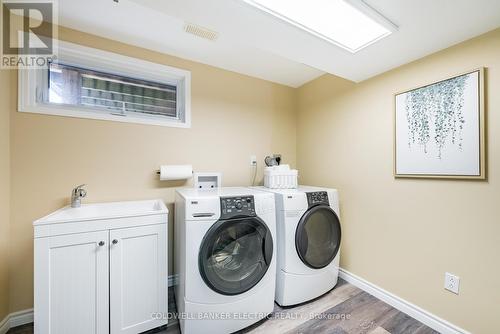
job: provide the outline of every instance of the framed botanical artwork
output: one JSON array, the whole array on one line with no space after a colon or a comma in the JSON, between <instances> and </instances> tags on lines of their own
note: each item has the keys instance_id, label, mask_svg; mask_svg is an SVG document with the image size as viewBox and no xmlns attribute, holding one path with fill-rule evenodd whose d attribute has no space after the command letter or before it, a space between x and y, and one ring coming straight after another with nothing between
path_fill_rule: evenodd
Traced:
<instances>
[{"instance_id":1,"label":"framed botanical artwork","mask_svg":"<svg viewBox=\"0 0 500 334\"><path fill-rule=\"evenodd\" d=\"M480 68L457 76L404 92L395 95L394 173L395 177L440 178L485 179L485 138L484 69Z\"/></svg>"}]
</instances>

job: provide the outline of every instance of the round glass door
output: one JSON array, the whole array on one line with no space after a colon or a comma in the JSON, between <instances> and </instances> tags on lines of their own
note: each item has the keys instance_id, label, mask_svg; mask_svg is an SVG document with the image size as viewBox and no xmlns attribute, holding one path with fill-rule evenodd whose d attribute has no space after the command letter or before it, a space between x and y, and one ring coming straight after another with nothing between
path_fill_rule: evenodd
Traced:
<instances>
[{"instance_id":1,"label":"round glass door","mask_svg":"<svg viewBox=\"0 0 500 334\"><path fill-rule=\"evenodd\" d=\"M318 205L308 210L302 217L297 227L296 234L296 248L299 256L303 263L314 269L324 268L331 263L339 251L341 238L341 232L340 223L338 217L330 207L325 205Z\"/></svg>"},{"instance_id":2,"label":"round glass door","mask_svg":"<svg viewBox=\"0 0 500 334\"><path fill-rule=\"evenodd\" d=\"M202 242L199 254L199 270L204 281L211 289L221 294L228 295L240 294L249 290L261 280L267 271L272 259L273 243L271 233L263 221L256 217L249 217L218 221L209 229Z\"/></svg>"}]
</instances>

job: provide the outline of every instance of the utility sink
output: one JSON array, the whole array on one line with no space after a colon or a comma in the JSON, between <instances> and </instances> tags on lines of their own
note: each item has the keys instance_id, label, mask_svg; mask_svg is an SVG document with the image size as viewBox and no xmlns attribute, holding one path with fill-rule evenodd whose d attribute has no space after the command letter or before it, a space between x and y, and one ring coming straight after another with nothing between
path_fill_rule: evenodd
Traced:
<instances>
[{"instance_id":1,"label":"utility sink","mask_svg":"<svg viewBox=\"0 0 500 334\"><path fill-rule=\"evenodd\" d=\"M82 204L80 208L65 207L35 221L32 225L40 225L71 222L121 218L155 215L168 213L168 210L162 200L156 199L157 200L136 201L114 202L108 203Z\"/></svg>"},{"instance_id":2,"label":"utility sink","mask_svg":"<svg viewBox=\"0 0 500 334\"><path fill-rule=\"evenodd\" d=\"M142 333L167 324L168 319L158 319L150 314L168 314L168 211L161 199L154 200L89 204L84 204L77 208L65 207L34 222L34 299L35 333L66 333L77 334L100 333ZM124 305L129 308L124 311Z\"/></svg>"}]
</instances>

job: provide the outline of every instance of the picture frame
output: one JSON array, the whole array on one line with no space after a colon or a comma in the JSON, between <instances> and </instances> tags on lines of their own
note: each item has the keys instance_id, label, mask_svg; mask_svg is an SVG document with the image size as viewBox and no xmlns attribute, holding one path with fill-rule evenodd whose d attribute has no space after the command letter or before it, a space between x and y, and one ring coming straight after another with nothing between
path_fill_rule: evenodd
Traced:
<instances>
[{"instance_id":1,"label":"picture frame","mask_svg":"<svg viewBox=\"0 0 500 334\"><path fill-rule=\"evenodd\" d=\"M482 67L398 93L394 94L394 139L393 174L395 178L465 179L478 180L486 180L486 149L485 126L486 119L485 100L485 68Z\"/></svg>"}]
</instances>

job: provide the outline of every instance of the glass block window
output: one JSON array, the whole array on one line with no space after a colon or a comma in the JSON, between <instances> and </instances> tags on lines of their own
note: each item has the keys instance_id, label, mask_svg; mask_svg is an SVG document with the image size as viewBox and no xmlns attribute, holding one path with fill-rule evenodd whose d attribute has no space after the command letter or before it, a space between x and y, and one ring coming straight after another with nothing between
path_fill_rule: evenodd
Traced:
<instances>
[{"instance_id":1,"label":"glass block window","mask_svg":"<svg viewBox=\"0 0 500 334\"><path fill-rule=\"evenodd\" d=\"M125 116L130 115L138 116L143 115L148 115L175 119L179 118L177 106L177 86L171 85L100 72L62 64L52 63L49 68L49 80L48 99L49 103L79 106L117 115Z\"/></svg>"}]
</instances>

